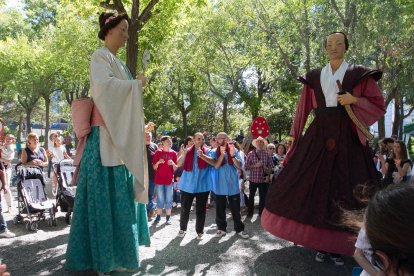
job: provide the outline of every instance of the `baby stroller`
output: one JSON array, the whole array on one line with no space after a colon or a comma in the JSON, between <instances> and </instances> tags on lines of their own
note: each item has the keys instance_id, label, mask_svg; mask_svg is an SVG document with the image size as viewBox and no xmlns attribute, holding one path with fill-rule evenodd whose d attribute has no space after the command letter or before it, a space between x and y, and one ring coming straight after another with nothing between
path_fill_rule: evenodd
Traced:
<instances>
[{"instance_id":1,"label":"baby stroller","mask_svg":"<svg viewBox=\"0 0 414 276\"><path fill-rule=\"evenodd\" d=\"M60 206L60 212L66 212L65 219L66 223L69 224L71 223L71 214L73 211L74 201L76 190L76 186L71 186L73 177L75 171L75 167L73 164L73 160L69 159L64 159L58 164L54 167L55 174L57 177L58 182L58 186L56 196L56 207Z\"/></svg>"},{"instance_id":2,"label":"baby stroller","mask_svg":"<svg viewBox=\"0 0 414 276\"><path fill-rule=\"evenodd\" d=\"M29 231L37 231L39 220L46 220L49 226L56 226L57 224L55 216L55 204L47 198L45 190L45 183L43 178L42 169L38 167L29 167L19 166L16 170L20 179L17 185L18 214L13 219L14 223L17 224L26 221L26 229Z\"/></svg>"}]
</instances>

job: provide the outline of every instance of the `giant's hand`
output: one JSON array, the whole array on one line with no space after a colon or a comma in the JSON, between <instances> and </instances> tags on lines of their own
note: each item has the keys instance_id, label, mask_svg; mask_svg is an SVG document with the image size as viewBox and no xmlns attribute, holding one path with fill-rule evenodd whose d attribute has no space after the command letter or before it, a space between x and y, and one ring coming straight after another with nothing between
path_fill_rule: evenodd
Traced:
<instances>
[{"instance_id":1,"label":"giant's hand","mask_svg":"<svg viewBox=\"0 0 414 276\"><path fill-rule=\"evenodd\" d=\"M145 86L147 82L147 79L145 75L143 74L139 74L137 77L137 79L141 81L142 85L142 87L146 87Z\"/></svg>"},{"instance_id":2,"label":"giant's hand","mask_svg":"<svg viewBox=\"0 0 414 276\"><path fill-rule=\"evenodd\" d=\"M357 102L357 98L353 96L353 95L348 92L345 92L345 94L341 94L337 96L338 100L339 103L344 106L345 105L355 104Z\"/></svg>"}]
</instances>

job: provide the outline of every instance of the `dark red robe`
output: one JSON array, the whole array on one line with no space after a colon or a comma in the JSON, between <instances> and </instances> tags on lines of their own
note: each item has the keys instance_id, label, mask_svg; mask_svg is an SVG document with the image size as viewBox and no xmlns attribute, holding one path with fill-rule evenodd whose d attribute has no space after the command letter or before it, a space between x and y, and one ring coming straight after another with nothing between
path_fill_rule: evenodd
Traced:
<instances>
[{"instance_id":1,"label":"dark red robe","mask_svg":"<svg viewBox=\"0 0 414 276\"><path fill-rule=\"evenodd\" d=\"M295 139L294 145L287 155L285 167L272 184L267 195L266 206L261 219L263 228L274 235L301 245L319 250L351 256L354 252L355 234L341 224L342 208L353 210L364 207L353 197L353 190L358 184L379 185L379 180L372 159L372 155L365 138L352 122L342 106L332 107L326 107L325 99L320 82L321 69L316 69L298 79L305 84L297 109L296 115L291 130L291 134ZM352 93L359 101L351 106L354 112L363 125L370 126L385 114L385 106L384 99L380 90L376 83L381 77L381 72L360 66L350 65L345 74L342 85L345 91ZM313 109L315 117L313 121L302 138L302 133L309 114Z\"/></svg>"}]
</instances>

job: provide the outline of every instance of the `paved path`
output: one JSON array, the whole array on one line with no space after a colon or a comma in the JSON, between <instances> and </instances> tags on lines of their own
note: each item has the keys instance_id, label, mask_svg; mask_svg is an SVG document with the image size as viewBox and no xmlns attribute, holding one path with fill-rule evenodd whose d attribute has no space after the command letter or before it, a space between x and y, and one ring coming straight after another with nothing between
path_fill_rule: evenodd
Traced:
<instances>
[{"instance_id":1,"label":"paved path","mask_svg":"<svg viewBox=\"0 0 414 276\"><path fill-rule=\"evenodd\" d=\"M318 263L314 261L314 251L299 246L295 246L291 243L277 238L263 231L259 219L256 214L251 220L244 220L247 232L251 235L250 239L244 240L238 237L233 230L233 221L228 213L228 233L225 237L218 239L213 237L216 231L215 219L215 208L210 208L207 213L206 232L204 239L200 241L196 239L195 228L195 214L191 213L187 235L183 238L175 237L179 230L179 209L174 209L172 217L173 225L164 225L165 218L156 226L150 225L152 246L140 248L141 268L137 274L113 273L113 275L272 275L351 275L352 269L355 264L352 258L345 258L345 266L340 267L336 266L330 261L326 263ZM10 230L18 235L15 239L0 239L0 256L8 266L12 276L41 275L89 275L92 273L71 273L64 270L65 254L69 230L65 222L63 213L58 213L58 226L50 227L44 222L40 222L38 233L28 232L23 224L13 226L12 215L5 214Z\"/></svg>"}]
</instances>

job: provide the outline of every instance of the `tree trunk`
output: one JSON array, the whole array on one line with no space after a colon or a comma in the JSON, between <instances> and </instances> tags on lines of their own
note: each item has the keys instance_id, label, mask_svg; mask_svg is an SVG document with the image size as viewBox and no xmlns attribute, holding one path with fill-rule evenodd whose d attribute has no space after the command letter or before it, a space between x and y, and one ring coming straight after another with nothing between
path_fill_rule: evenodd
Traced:
<instances>
[{"instance_id":1,"label":"tree trunk","mask_svg":"<svg viewBox=\"0 0 414 276\"><path fill-rule=\"evenodd\" d=\"M379 139L381 139L385 137L385 118L383 115L378 121L378 135Z\"/></svg>"},{"instance_id":2,"label":"tree trunk","mask_svg":"<svg viewBox=\"0 0 414 276\"><path fill-rule=\"evenodd\" d=\"M403 101L401 101L400 108L400 116L399 129L399 133L398 137L400 141L401 140L403 139L403 128L404 112L404 108Z\"/></svg>"},{"instance_id":3,"label":"tree trunk","mask_svg":"<svg viewBox=\"0 0 414 276\"><path fill-rule=\"evenodd\" d=\"M305 41L306 56L305 67L307 72L311 71L310 66L311 51L310 46L310 33L309 20L307 6L307 2L308 1L304 0L303 1L305 16L305 31L304 29L305 37L304 39Z\"/></svg>"},{"instance_id":4,"label":"tree trunk","mask_svg":"<svg viewBox=\"0 0 414 276\"><path fill-rule=\"evenodd\" d=\"M20 112L19 118L18 125L17 140L21 141L22 128L23 118L23 114Z\"/></svg>"},{"instance_id":5,"label":"tree trunk","mask_svg":"<svg viewBox=\"0 0 414 276\"><path fill-rule=\"evenodd\" d=\"M30 108L28 108L24 111L26 111L26 132L27 134L31 132L31 115L32 109Z\"/></svg>"},{"instance_id":6,"label":"tree trunk","mask_svg":"<svg viewBox=\"0 0 414 276\"><path fill-rule=\"evenodd\" d=\"M45 134L44 145L45 149L48 149L48 134L50 126L50 98L46 97L44 98L45 102L45 117L46 115L45 122Z\"/></svg>"},{"instance_id":7,"label":"tree trunk","mask_svg":"<svg viewBox=\"0 0 414 276\"><path fill-rule=\"evenodd\" d=\"M184 137L187 137L188 135L188 128L187 117L187 113L188 112L184 111L182 112L183 126Z\"/></svg>"},{"instance_id":8,"label":"tree trunk","mask_svg":"<svg viewBox=\"0 0 414 276\"><path fill-rule=\"evenodd\" d=\"M152 11L154 7L160 0L155 0L145 1L147 2L146 6L142 10L141 14L139 14L140 8L142 4L140 0L133 0L131 9L130 15L131 23L129 27L129 37L127 45L127 65L131 73L133 78L136 78L137 62L138 36L138 34L144 26L152 16ZM99 3L101 6L107 9L113 9L118 11L118 13L127 13L124 6L123 1L119 0L112 0L113 4L110 4L111 0L107 0Z\"/></svg>"},{"instance_id":9,"label":"tree trunk","mask_svg":"<svg viewBox=\"0 0 414 276\"><path fill-rule=\"evenodd\" d=\"M129 37L127 45L127 65L130 71L133 78L135 79L136 77L137 64L138 38L138 34L137 30L133 30L132 27L129 32Z\"/></svg>"},{"instance_id":10,"label":"tree trunk","mask_svg":"<svg viewBox=\"0 0 414 276\"><path fill-rule=\"evenodd\" d=\"M253 108L252 115L252 120L254 120L257 116L258 118L259 109L257 108Z\"/></svg>"},{"instance_id":11,"label":"tree trunk","mask_svg":"<svg viewBox=\"0 0 414 276\"><path fill-rule=\"evenodd\" d=\"M226 134L228 131L228 99L225 99L223 102L223 130Z\"/></svg>"},{"instance_id":12,"label":"tree trunk","mask_svg":"<svg viewBox=\"0 0 414 276\"><path fill-rule=\"evenodd\" d=\"M400 109L399 100L396 98L394 98L394 120L392 128L392 135L396 135L398 138L398 133L400 121L400 117L401 117L400 113Z\"/></svg>"}]
</instances>

